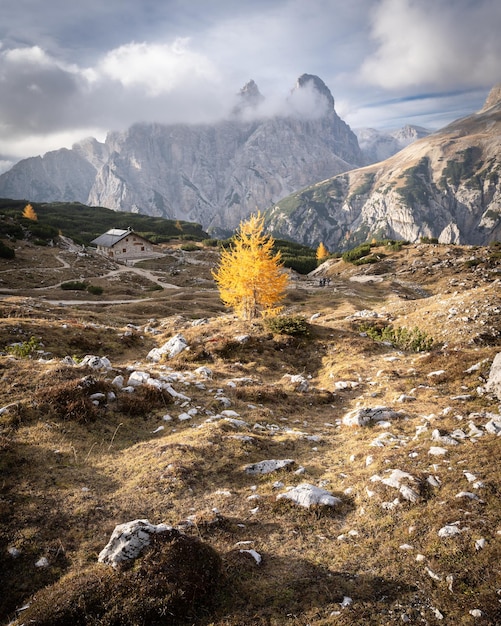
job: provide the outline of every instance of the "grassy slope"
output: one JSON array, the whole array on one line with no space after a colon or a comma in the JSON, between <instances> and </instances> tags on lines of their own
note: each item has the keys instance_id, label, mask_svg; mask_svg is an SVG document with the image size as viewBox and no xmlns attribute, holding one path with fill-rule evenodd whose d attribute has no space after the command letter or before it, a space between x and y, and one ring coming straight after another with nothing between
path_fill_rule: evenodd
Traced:
<instances>
[{"instance_id":1,"label":"grassy slope","mask_svg":"<svg viewBox=\"0 0 501 626\"><path fill-rule=\"evenodd\" d=\"M434 428L444 433L486 424L485 412L500 412L497 400L477 393L500 346L499 260L495 250L419 245L389 253L380 263L362 268L331 260L314 280L295 281L287 300L287 312L313 316L310 338L274 337L261 322L245 325L223 311L210 281L210 268L218 260L215 252L174 253L151 268L167 282L179 284L179 290L148 291L151 281L121 274L119 281L95 258L89 274L105 288L102 298L135 298L134 304L109 306L86 294L97 303L66 307L48 305L42 298L61 300L75 296L48 286L82 275L81 258L71 252L22 246L0 275L5 296L0 305L0 347L36 336L55 360L48 362L0 355L0 407L15 402L15 407L1 414L0 570L2 619L6 623L33 592L68 574L91 569L116 524L140 517L176 525L191 517L187 532L203 539L222 555L225 577L217 592L215 609L198 617L198 624L225 626L241 624L347 624L435 623L439 610L448 624L495 623L501 621L499 598L500 578L499 436L468 437L440 458L429 455ZM187 406L150 393L122 394L104 407L89 407L77 385L83 375L94 375L96 389L107 391L116 373L127 375L132 365L158 376L174 371L182 373L173 387L191 398ZM443 345L427 354L405 353L362 336L354 312L367 309L379 312L376 321L423 328ZM343 500L339 509L306 511L276 499L278 479L288 487L306 481L326 488ZM345 412L357 406L388 405L405 413L389 427L350 428L338 424ZM423 482L419 503L403 502L391 511L381 506L399 496L395 490L370 480L393 469L405 470ZM153 367L144 356L177 332L182 332L192 348L169 362ZM57 359L69 354L80 357L88 353L108 356L115 370L106 375L61 365ZM305 474L284 471L260 477L246 475L243 465L273 458L292 458ZM219 388L248 426L237 428L224 421L206 423L207 417L222 410ZM264 557L260 567L245 559L234 546L244 540ZM453 539L439 539L437 532L444 524L458 521L463 532ZM283 374L301 374L309 380L309 391L297 391ZM33 281L29 290L6 292L15 274L24 284L28 273ZM212 368L212 380L190 374L201 364ZM374 448L371 444L385 430L394 436L386 445ZM466 479L464 470L476 475L485 486L475 491ZM178 421L177 416L191 407L198 409L191 421ZM329 288L316 287L320 275L331 277ZM461 491L474 491L481 500L456 497ZM344 390L335 390L336 380L357 383ZM429 475L439 478L440 487L425 487ZM33 566L42 555L49 559L48 569ZM349 281L352 276L374 276L373 282ZM415 396L415 402L398 403L401 394ZM477 551L474 541L485 537L486 547ZM468 613L475 608L485 612L481 620ZM15 560L6 551L14 546L21 554ZM63 269L55 254L69 262L71 269ZM251 336L245 344L234 341L242 333ZM208 323L195 327L191 320L204 317ZM478 372L464 373L474 363L481 363ZM346 595L354 600L348 608L340 605Z\"/></svg>"}]
</instances>

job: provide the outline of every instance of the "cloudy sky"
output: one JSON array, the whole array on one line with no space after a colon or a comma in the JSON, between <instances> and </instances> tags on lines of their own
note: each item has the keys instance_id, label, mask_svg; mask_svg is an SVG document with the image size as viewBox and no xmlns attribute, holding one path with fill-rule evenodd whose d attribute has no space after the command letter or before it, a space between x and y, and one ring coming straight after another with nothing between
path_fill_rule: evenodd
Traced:
<instances>
[{"instance_id":1,"label":"cloudy sky","mask_svg":"<svg viewBox=\"0 0 501 626\"><path fill-rule=\"evenodd\" d=\"M250 78L256 81L272 112L279 111L301 73L317 74L332 91L337 113L353 128L368 127L395 129L408 122L436 129L481 107L490 88L501 80L501 2L497 0L77 0L0 0L0 172L17 160L71 144L90 135L104 140L107 131L124 129L138 121L209 123L223 118L234 104L235 95Z\"/></svg>"}]
</instances>

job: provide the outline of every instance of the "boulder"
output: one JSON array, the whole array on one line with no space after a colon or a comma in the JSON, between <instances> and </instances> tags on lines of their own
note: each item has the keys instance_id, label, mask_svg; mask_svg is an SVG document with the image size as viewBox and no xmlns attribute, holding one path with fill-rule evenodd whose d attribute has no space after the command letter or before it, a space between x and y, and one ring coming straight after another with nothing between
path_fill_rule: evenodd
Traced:
<instances>
[{"instance_id":1,"label":"boulder","mask_svg":"<svg viewBox=\"0 0 501 626\"><path fill-rule=\"evenodd\" d=\"M107 563L116 568L121 562L137 558L146 546L150 545L150 538L152 534L169 531L173 528L164 524L154 525L144 518L124 523L116 526L107 545L103 548L98 557L98 562Z\"/></svg>"},{"instance_id":2,"label":"boulder","mask_svg":"<svg viewBox=\"0 0 501 626\"><path fill-rule=\"evenodd\" d=\"M246 474L266 474L286 468L294 464L294 460L290 459L284 459L280 460L264 460L260 462L253 464L248 465L244 467Z\"/></svg>"},{"instance_id":3,"label":"boulder","mask_svg":"<svg viewBox=\"0 0 501 626\"><path fill-rule=\"evenodd\" d=\"M360 407L352 410L345 414L342 420L342 424L350 426L364 426L371 422L381 422L404 416L403 413L384 406L377 406L375 407Z\"/></svg>"},{"instance_id":4,"label":"boulder","mask_svg":"<svg viewBox=\"0 0 501 626\"><path fill-rule=\"evenodd\" d=\"M328 491L307 483L302 483L296 487L290 489L286 492L278 495L276 500L283 499L288 499L303 507L308 508L315 505L329 506L333 507L341 503L341 499L334 496Z\"/></svg>"},{"instance_id":5,"label":"boulder","mask_svg":"<svg viewBox=\"0 0 501 626\"><path fill-rule=\"evenodd\" d=\"M491 366L489 377L485 386L486 391L493 393L501 402L501 351L495 357Z\"/></svg>"},{"instance_id":6,"label":"boulder","mask_svg":"<svg viewBox=\"0 0 501 626\"><path fill-rule=\"evenodd\" d=\"M157 362L161 361L163 357L172 358L189 347L185 338L180 334L176 334L159 348L152 349L148 354L146 358L152 361Z\"/></svg>"}]
</instances>

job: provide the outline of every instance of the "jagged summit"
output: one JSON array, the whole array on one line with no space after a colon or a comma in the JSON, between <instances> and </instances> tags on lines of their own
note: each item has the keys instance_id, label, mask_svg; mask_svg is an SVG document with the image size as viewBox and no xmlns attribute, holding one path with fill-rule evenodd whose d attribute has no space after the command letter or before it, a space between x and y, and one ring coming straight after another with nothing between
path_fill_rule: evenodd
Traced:
<instances>
[{"instance_id":1,"label":"jagged summit","mask_svg":"<svg viewBox=\"0 0 501 626\"><path fill-rule=\"evenodd\" d=\"M297 80L296 85L293 91L299 90L305 88L310 85L312 85L314 89L327 99L330 109L334 109L335 102L331 92L325 84L322 79L315 75L304 73Z\"/></svg>"},{"instance_id":2,"label":"jagged summit","mask_svg":"<svg viewBox=\"0 0 501 626\"><path fill-rule=\"evenodd\" d=\"M480 112L484 112L493 107L494 106L501 104L501 83L497 83L490 91L483 107Z\"/></svg>"},{"instance_id":3,"label":"jagged summit","mask_svg":"<svg viewBox=\"0 0 501 626\"><path fill-rule=\"evenodd\" d=\"M251 79L241 88L238 94L238 102L233 110L233 114L240 115L244 110L255 109L265 100L254 80Z\"/></svg>"}]
</instances>

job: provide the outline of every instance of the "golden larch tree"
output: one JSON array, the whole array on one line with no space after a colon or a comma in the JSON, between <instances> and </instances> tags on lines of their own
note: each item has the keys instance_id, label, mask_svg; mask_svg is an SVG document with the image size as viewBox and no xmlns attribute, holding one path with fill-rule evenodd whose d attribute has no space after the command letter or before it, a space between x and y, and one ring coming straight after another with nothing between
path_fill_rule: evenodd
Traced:
<instances>
[{"instance_id":1,"label":"golden larch tree","mask_svg":"<svg viewBox=\"0 0 501 626\"><path fill-rule=\"evenodd\" d=\"M247 320L252 319L261 314L266 316L275 315L283 308L278 305L284 297L289 278L283 269L280 252L274 252L273 248L274 242L273 238L264 234L264 219L259 212L240 225L234 240L229 248L222 251L219 267L212 274L218 286L221 299L225 306L232 307L239 317Z\"/></svg>"},{"instance_id":2,"label":"golden larch tree","mask_svg":"<svg viewBox=\"0 0 501 626\"><path fill-rule=\"evenodd\" d=\"M321 241L317 248L316 253L316 258L319 263L321 263L325 261L329 256L329 252L328 250L323 243Z\"/></svg>"},{"instance_id":3,"label":"golden larch tree","mask_svg":"<svg viewBox=\"0 0 501 626\"><path fill-rule=\"evenodd\" d=\"M31 204L27 204L24 208L23 212L22 217L33 221L37 221L38 217L36 213Z\"/></svg>"}]
</instances>

